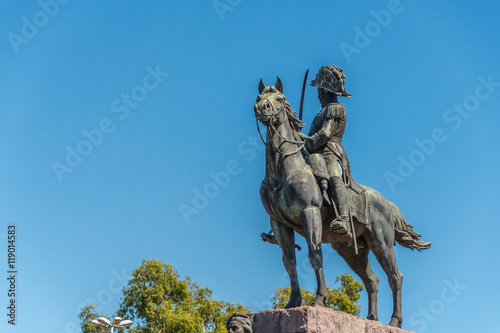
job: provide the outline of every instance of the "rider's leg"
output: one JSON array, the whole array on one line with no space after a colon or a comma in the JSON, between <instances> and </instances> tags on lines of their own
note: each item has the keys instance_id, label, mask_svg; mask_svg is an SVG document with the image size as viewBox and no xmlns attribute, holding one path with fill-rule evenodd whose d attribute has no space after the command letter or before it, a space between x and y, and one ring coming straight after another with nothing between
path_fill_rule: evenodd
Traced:
<instances>
[{"instance_id":1,"label":"rider's leg","mask_svg":"<svg viewBox=\"0 0 500 333\"><path fill-rule=\"evenodd\" d=\"M342 178L342 169L340 161L336 160L331 162L333 163L328 163L328 169L330 176L330 181L334 200L337 206L339 216L331 223L330 228L335 232L342 233L346 233L352 238L351 230L349 222L349 214L348 201L349 199L346 186Z\"/></svg>"}]
</instances>

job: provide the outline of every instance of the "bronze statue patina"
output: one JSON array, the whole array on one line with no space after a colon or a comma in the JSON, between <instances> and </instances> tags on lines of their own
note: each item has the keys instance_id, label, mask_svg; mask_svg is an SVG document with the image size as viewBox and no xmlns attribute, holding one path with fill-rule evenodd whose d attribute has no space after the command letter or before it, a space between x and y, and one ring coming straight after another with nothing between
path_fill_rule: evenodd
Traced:
<instances>
[{"instance_id":1,"label":"bronze statue patina","mask_svg":"<svg viewBox=\"0 0 500 333\"><path fill-rule=\"evenodd\" d=\"M285 98L282 83L278 76L275 86L265 86L261 79L259 86L259 94L254 109L257 120L267 127L266 160L266 173L260 189L262 202L269 216L276 243L280 244L283 254L283 261L290 278L291 290L290 300L286 308L301 306L301 298L296 267L294 230L305 238L308 244L309 258L317 279L317 290L314 305L325 306L327 294L323 270L322 243L329 243L361 279L368 293L368 319L377 320L377 300L378 278L371 269L367 255L372 251L387 275L393 294L393 313L389 325L401 327L402 321L401 300L402 275L398 270L393 247L396 241L403 246L412 249L423 250L429 248L431 244L420 240L420 235L412 230L412 226L406 222L397 206L387 200L374 189L352 182L347 160L339 142L345 128L345 110L330 93L348 95L343 88L343 81L329 83L338 85L330 88L319 74L313 85L318 85L323 108L311 129L312 134L310 138L300 133L304 125ZM346 201L350 210L337 209L330 198L332 194L342 206ZM337 78L342 78L342 72L331 68L326 68ZM347 191L348 198L339 199L336 191ZM353 222L352 229L346 223L345 214L351 215ZM319 153L307 155L306 148ZM353 244L347 230L351 233L357 242ZM338 129L331 132L325 126ZM334 229L329 228L332 221ZM342 184L335 177L342 179Z\"/></svg>"},{"instance_id":2,"label":"bronze statue patina","mask_svg":"<svg viewBox=\"0 0 500 333\"><path fill-rule=\"evenodd\" d=\"M235 313L228 319L227 323L227 327L228 333L251 333L253 332L251 320L249 316L245 314L238 313Z\"/></svg>"}]
</instances>

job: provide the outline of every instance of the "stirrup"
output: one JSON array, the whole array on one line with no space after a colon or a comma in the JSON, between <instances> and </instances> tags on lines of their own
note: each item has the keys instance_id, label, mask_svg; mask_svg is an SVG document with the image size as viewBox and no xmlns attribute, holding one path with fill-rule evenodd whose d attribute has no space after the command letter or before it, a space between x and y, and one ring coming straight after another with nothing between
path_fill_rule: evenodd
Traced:
<instances>
[{"instance_id":1,"label":"stirrup","mask_svg":"<svg viewBox=\"0 0 500 333\"><path fill-rule=\"evenodd\" d=\"M352 235L349 224L349 217L344 215L341 216L337 217L330 225L330 229L336 233L343 234L347 234L352 239Z\"/></svg>"}]
</instances>

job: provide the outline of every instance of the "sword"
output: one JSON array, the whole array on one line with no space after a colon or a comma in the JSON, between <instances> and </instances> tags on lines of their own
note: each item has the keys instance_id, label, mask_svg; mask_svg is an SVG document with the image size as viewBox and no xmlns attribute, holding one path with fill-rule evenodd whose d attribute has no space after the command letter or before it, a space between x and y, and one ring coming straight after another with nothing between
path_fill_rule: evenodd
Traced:
<instances>
[{"instance_id":1,"label":"sword","mask_svg":"<svg viewBox=\"0 0 500 333\"><path fill-rule=\"evenodd\" d=\"M304 80L303 83L301 98L299 112L299 119L302 120L303 112L303 107L305 91L309 69L308 69L305 74Z\"/></svg>"},{"instance_id":2,"label":"sword","mask_svg":"<svg viewBox=\"0 0 500 333\"><path fill-rule=\"evenodd\" d=\"M350 204L349 193L347 199L347 204L349 215L351 230L353 232L351 232L354 244L355 253L357 256L358 252L357 243L356 237L353 220L351 210ZM348 184L347 177L347 166L346 166L344 154L341 154L342 163L343 175L343 179L344 183L346 186L346 191L348 191L347 188Z\"/></svg>"}]
</instances>

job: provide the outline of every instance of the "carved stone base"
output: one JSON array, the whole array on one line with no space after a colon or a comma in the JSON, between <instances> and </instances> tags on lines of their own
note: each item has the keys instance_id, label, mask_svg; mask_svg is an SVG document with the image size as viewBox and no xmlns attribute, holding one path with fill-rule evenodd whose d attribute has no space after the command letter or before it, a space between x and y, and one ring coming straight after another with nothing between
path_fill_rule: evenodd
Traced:
<instances>
[{"instance_id":1,"label":"carved stone base","mask_svg":"<svg viewBox=\"0 0 500 333\"><path fill-rule=\"evenodd\" d=\"M268 310L257 313L250 314L252 322L253 333L406 333L411 332L385 325L379 322L369 320L357 317L343 312L321 307L299 307L291 309Z\"/></svg>"}]
</instances>

